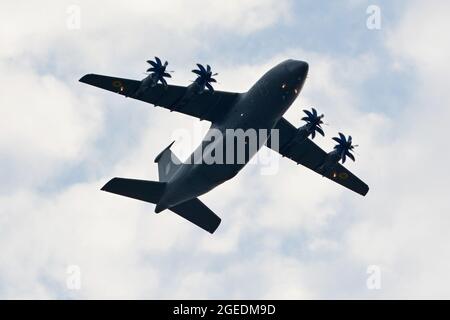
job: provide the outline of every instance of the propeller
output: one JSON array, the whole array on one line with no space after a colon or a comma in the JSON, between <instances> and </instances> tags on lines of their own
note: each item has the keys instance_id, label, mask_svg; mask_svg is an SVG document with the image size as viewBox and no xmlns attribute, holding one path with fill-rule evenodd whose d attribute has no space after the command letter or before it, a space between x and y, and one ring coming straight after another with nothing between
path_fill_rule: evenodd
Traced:
<instances>
[{"instance_id":1,"label":"propeller","mask_svg":"<svg viewBox=\"0 0 450 320\"><path fill-rule=\"evenodd\" d=\"M355 161L355 156L351 153L356 146L357 148L357 145L352 145L352 138L350 135L347 140L344 134L343 134L339 132L339 137L333 137L332 139L338 143L334 148L338 154L339 155L339 159L342 160L342 163L345 163L346 159L347 156L354 161Z\"/></svg>"},{"instance_id":2,"label":"propeller","mask_svg":"<svg viewBox=\"0 0 450 320\"><path fill-rule=\"evenodd\" d=\"M196 69L192 70L192 72L198 75L197 79L194 81L203 88L206 87L213 93L214 89L211 84L217 82L214 78L211 77L215 76L219 74L217 73L212 74L211 68L208 64L206 68L202 65L197 63L198 69Z\"/></svg>"},{"instance_id":3,"label":"propeller","mask_svg":"<svg viewBox=\"0 0 450 320\"><path fill-rule=\"evenodd\" d=\"M312 134L312 139L314 139L316 134L316 131L323 136L325 136L324 132L321 126L323 123L322 119L324 116L323 114L319 116L315 108L311 108L313 109L311 111L307 110L303 110L303 112L308 116L306 116L301 119L306 122L307 122L307 129L310 134Z\"/></svg>"},{"instance_id":4,"label":"propeller","mask_svg":"<svg viewBox=\"0 0 450 320\"><path fill-rule=\"evenodd\" d=\"M155 57L155 61L149 60L146 61L152 66L147 70L147 72L151 72L151 75L155 82L154 81L155 85L158 81L160 82L165 86L167 86L167 81L163 78L171 78L171 75L165 70L168 64L167 60L163 65L159 57Z\"/></svg>"}]
</instances>

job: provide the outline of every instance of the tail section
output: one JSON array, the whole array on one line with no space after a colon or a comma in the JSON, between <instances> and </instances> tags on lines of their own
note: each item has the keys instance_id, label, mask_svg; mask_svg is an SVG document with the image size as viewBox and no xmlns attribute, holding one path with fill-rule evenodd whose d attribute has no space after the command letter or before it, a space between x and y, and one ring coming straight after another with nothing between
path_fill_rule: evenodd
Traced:
<instances>
[{"instance_id":1,"label":"tail section","mask_svg":"<svg viewBox=\"0 0 450 320\"><path fill-rule=\"evenodd\" d=\"M158 163L158 167L159 181L163 182L167 182L173 175L178 169L181 164L181 162L169 148L175 143L173 142L167 147L155 158L155 162Z\"/></svg>"},{"instance_id":2,"label":"tail section","mask_svg":"<svg viewBox=\"0 0 450 320\"><path fill-rule=\"evenodd\" d=\"M110 180L101 190L127 197L128 197L152 203L157 204L164 192L166 186L166 182L161 182L141 180L121 178L116 177ZM220 218L197 198L195 198L170 208L171 211L212 234L217 229L221 222Z\"/></svg>"},{"instance_id":3,"label":"tail section","mask_svg":"<svg viewBox=\"0 0 450 320\"><path fill-rule=\"evenodd\" d=\"M180 160L173 154L170 148L173 144L173 142L156 157L155 162L158 163L159 181L151 181L121 178L112 178L101 190L155 204L157 205L155 212L159 212L158 206L167 186L168 181L178 169L181 164ZM168 209L199 227L211 233L217 229L221 221L221 219L197 198L195 198L169 208Z\"/></svg>"}]
</instances>

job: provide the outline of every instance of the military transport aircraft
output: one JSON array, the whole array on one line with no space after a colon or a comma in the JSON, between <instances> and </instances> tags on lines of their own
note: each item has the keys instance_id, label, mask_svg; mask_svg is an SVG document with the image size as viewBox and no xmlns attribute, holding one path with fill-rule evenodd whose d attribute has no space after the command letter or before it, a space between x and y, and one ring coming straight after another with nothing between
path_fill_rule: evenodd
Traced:
<instances>
[{"instance_id":1,"label":"military transport aircraft","mask_svg":"<svg viewBox=\"0 0 450 320\"><path fill-rule=\"evenodd\" d=\"M282 116L300 93L310 68L306 62L295 60L287 60L275 66L266 73L245 93L215 91L211 84L216 82L210 66L197 65L198 69L192 70L198 77L187 87L167 84L165 78L172 77L166 70L168 64L155 57L155 61L149 60L148 76L141 81L93 74L84 75L79 81L91 85L168 109L211 122L211 126L202 143L186 161L182 162L169 150L173 142L156 157L155 161L158 165L159 181L151 181L121 178L112 178L101 190L156 204L155 213L168 209L212 234L220 224L221 219L197 198L235 176L264 145L331 180L363 196L369 191L368 186L338 162L344 163L347 156L354 161L352 138L339 133L339 137L332 138L338 143L331 152L327 153L315 144L309 137L314 138L316 133L324 134L321 126L323 115L319 115L315 109L305 110L306 116L302 119L307 123L297 129ZM276 144L269 136L259 138L255 149L246 148L248 141L244 143L245 154L244 161L219 162L193 161L194 155L200 154L200 158L204 159L206 147L224 145L229 129L254 130L277 130L278 140ZM224 133L222 138L212 138L211 132Z\"/></svg>"}]
</instances>

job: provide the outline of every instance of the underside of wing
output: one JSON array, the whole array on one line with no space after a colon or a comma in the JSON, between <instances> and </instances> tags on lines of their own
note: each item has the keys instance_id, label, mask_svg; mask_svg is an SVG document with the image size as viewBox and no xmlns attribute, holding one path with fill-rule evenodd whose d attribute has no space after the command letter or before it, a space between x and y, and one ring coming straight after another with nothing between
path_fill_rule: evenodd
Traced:
<instances>
[{"instance_id":1,"label":"underside of wing","mask_svg":"<svg viewBox=\"0 0 450 320\"><path fill-rule=\"evenodd\" d=\"M148 88L144 91L137 94L142 81L93 74L89 74L82 77L79 81L84 83L117 93L121 95L156 105L170 110L175 111L201 119L213 122L219 121L229 111L239 94L230 92L205 90L204 92L186 99L186 95L187 87L172 85L165 86L160 84Z\"/></svg>"},{"instance_id":2,"label":"underside of wing","mask_svg":"<svg viewBox=\"0 0 450 320\"><path fill-rule=\"evenodd\" d=\"M279 129L279 142L277 146L279 150L275 150L285 157L289 158L297 163L302 165L353 191L364 196L368 193L369 189L368 185L366 184L339 163L336 163L331 166L323 166L327 158L327 153L309 139L304 140L301 142L295 142L295 137L297 133L297 129L290 123L286 119L282 118L274 129ZM272 148L272 145L269 140L267 146Z\"/></svg>"}]
</instances>

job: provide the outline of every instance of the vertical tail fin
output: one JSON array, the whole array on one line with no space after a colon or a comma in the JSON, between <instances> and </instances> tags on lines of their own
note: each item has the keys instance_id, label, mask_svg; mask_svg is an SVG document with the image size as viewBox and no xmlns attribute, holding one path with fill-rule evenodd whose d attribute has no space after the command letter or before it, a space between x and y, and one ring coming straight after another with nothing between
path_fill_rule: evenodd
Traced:
<instances>
[{"instance_id":1,"label":"vertical tail fin","mask_svg":"<svg viewBox=\"0 0 450 320\"><path fill-rule=\"evenodd\" d=\"M174 144L174 140L170 145L163 150L155 159L155 163L158 163L158 167L159 181L163 182L167 182L173 175L178 169L181 164L181 162L169 148Z\"/></svg>"}]
</instances>

